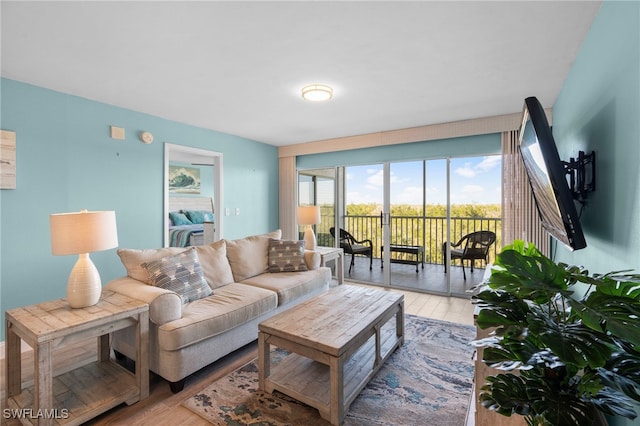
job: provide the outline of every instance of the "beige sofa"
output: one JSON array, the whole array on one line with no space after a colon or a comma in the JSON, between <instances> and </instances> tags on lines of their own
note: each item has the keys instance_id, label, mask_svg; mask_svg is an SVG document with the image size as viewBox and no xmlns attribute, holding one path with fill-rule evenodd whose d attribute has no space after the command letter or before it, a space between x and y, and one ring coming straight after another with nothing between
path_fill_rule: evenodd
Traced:
<instances>
[{"instance_id":1,"label":"beige sofa","mask_svg":"<svg viewBox=\"0 0 640 426\"><path fill-rule=\"evenodd\" d=\"M320 266L320 253L305 250L299 265L278 269L275 244L282 234L278 231L231 241L224 240L194 248L170 248L139 250L119 249L118 253L127 271L127 276L110 281L104 288L147 302L149 306L149 364L152 371L169 381L174 392L181 390L186 377L231 352L257 339L258 323L309 298L327 290L331 277L330 270ZM152 267L179 257L186 258L193 255L198 260L207 286L198 290L197 300L185 303L185 296L171 289L159 287L164 281L153 280L160 275ZM116 353L135 359L135 331L130 328L112 333L112 346ZM283 269L296 269L290 272L279 272Z\"/></svg>"}]
</instances>

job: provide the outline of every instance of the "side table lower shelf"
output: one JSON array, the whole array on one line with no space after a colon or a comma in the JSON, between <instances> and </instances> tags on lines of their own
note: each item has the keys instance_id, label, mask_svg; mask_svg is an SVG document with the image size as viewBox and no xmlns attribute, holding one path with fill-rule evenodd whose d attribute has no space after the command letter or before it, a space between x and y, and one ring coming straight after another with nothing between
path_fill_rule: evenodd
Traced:
<instances>
[{"instance_id":1,"label":"side table lower shelf","mask_svg":"<svg viewBox=\"0 0 640 426\"><path fill-rule=\"evenodd\" d=\"M140 399L140 395L135 376L123 367L110 361L102 361L89 364L53 378L53 396L55 409L49 410L33 411L34 401L34 386L23 389L21 393L8 399L9 408L16 410L23 410L21 421L27 424L37 424L31 421L30 417L35 420L46 416L52 419L53 424L76 425L81 424L93 418L99 414L122 403L132 404Z\"/></svg>"}]
</instances>

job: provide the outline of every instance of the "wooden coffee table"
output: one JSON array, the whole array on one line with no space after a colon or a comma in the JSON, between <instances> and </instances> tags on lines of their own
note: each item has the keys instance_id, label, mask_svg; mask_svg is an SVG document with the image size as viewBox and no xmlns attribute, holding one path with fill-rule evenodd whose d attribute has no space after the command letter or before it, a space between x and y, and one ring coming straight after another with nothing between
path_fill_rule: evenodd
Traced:
<instances>
[{"instance_id":1,"label":"wooden coffee table","mask_svg":"<svg viewBox=\"0 0 640 426\"><path fill-rule=\"evenodd\" d=\"M270 318L259 324L259 389L268 392L277 390L319 410L321 417L336 425L341 424L350 405L395 349L404 343L404 296L398 293L349 285L342 285ZM276 365L271 366L271 344L286 350L291 354Z\"/></svg>"}]
</instances>

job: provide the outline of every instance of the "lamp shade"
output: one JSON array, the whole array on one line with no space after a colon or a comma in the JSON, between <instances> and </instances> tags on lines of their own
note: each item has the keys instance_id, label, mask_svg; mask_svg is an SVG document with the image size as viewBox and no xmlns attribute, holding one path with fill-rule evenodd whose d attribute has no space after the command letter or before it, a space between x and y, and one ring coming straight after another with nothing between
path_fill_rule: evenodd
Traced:
<instances>
[{"instance_id":1,"label":"lamp shade","mask_svg":"<svg viewBox=\"0 0 640 426\"><path fill-rule=\"evenodd\" d=\"M299 206L297 212L297 220L299 225L313 225L321 223L320 208L317 206Z\"/></svg>"},{"instance_id":2,"label":"lamp shade","mask_svg":"<svg viewBox=\"0 0 640 426\"><path fill-rule=\"evenodd\" d=\"M67 301L72 308L82 308L95 305L99 300L102 289L100 276L95 266L89 257L89 253L114 248L118 246L115 211L97 211L91 212L84 210L79 212L50 215L51 246L53 255L65 255L78 254L78 260L72 270L67 283Z\"/></svg>"},{"instance_id":3,"label":"lamp shade","mask_svg":"<svg viewBox=\"0 0 640 426\"><path fill-rule=\"evenodd\" d=\"M79 212L56 214L50 214L51 247L53 255L66 255L87 253L115 248L118 244L115 211L88 211L84 210Z\"/></svg>"}]
</instances>

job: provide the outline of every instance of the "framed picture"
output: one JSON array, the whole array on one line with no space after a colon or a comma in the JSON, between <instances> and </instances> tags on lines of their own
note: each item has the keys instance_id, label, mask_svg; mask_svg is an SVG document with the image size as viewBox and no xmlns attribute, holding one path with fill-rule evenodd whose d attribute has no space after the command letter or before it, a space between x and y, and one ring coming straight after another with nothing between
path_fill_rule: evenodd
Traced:
<instances>
[{"instance_id":1,"label":"framed picture","mask_svg":"<svg viewBox=\"0 0 640 426\"><path fill-rule=\"evenodd\" d=\"M0 189L16 189L16 133L11 131L0 130Z\"/></svg>"},{"instance_id":2,"label":"framed picture","mask_svg":"<svg viewBox=\"0 0 640 426\"><path fill-rule=\"evenodd\" d=\"M200 169L195 167L169 165L169 180L168 184L170 193L195 194L200 194L201 190Z\"/></svg>"}]
</instances>

